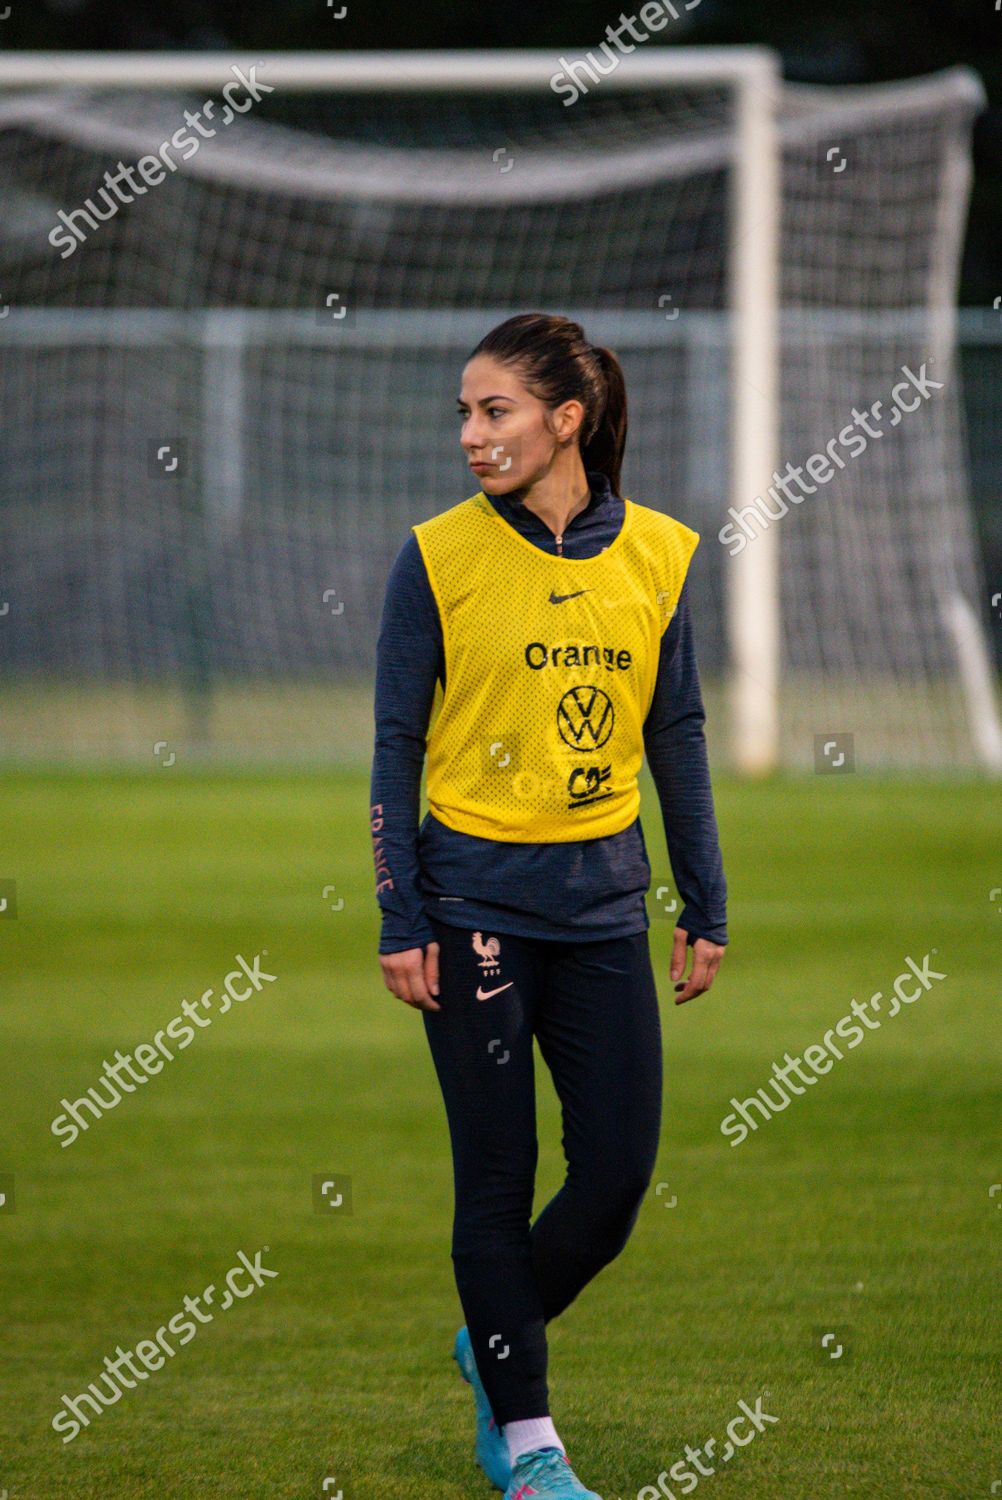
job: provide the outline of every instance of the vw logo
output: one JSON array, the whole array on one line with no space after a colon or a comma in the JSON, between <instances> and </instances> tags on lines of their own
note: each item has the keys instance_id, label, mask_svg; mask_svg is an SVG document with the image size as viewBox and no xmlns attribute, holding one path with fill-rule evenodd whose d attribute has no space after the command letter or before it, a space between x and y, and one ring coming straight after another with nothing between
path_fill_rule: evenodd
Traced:
<instances>
[{"instance_id":1,"label":"vw logo","mask_svg":"<svg viewBox=\"0 0 1002 1500\"><path fill-rule=\"evenodd\" d=\"M601 689L592 685L577 685L563 694L557 709L558 730L563 741L577 751L587 751L600 748L608 740L614 726L614 710L611 698Z\"/></svg>"}]
</instances>

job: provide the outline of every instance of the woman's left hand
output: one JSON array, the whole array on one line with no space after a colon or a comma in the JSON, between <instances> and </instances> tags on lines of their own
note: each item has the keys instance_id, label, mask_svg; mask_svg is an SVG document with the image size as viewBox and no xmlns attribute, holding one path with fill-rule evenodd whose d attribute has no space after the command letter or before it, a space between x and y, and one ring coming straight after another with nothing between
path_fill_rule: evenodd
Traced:
<instances>
[{"instance_id":1,"label":"woman's left hand","mask_svg":"<svg viewBox=\"0 0 1002 1500\"><path fill-rule=\"evenodd\" d=\"M684 980L688 935L686 930L676 926L670 972L670 977L675 982L675 1004L679 1005L707 991L711 986L725 952L725 947L702 938L697 938L692 945L693 963L688 979Z\"/></svg>"}]
</instances>

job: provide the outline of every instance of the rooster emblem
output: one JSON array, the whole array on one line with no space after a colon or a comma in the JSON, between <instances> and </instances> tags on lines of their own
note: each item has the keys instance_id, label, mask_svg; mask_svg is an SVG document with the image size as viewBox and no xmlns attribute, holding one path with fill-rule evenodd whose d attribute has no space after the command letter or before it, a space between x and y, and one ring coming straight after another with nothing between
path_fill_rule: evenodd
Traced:
<instances>
[{"instance_id":1,"label":"rooster emblem","mask_svg":"<svg viewBox=\"0 0 1002 1500\"><path fill-rule=\"evenodd\" d=\"M500 940L496 937L490 937L484 942L481 932L477 931L472 934L472 944L474 951L480 956L480 966L485 976L495 975L500 972L499 956L500 952Z\"/></svg>"}]
</instances>

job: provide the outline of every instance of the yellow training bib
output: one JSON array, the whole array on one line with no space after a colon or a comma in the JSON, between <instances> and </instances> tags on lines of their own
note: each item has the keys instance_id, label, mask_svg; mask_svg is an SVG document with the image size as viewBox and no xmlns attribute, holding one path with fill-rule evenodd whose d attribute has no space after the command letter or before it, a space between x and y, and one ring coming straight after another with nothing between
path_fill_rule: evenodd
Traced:
<instances>
[{"instance_id":1,"label":"yellow training bib","mask_svg":"<svg viewBox=\"0 0 1002 1500\"><path fill-rule=\"evenodd\" d=\"M592 559L573 559L547 554L517 533L482 492L414 527L442 621L446 677L444 695L438 685L427 749L427 797L433 815L454 830L505 842L565 842L603 837L628 827L639 813L638 776L643 761L643 726L654 693L662 634L673 616L698 535L674 519L626 499L623 526L613 543Z\"/></svg>"}]
</instances>

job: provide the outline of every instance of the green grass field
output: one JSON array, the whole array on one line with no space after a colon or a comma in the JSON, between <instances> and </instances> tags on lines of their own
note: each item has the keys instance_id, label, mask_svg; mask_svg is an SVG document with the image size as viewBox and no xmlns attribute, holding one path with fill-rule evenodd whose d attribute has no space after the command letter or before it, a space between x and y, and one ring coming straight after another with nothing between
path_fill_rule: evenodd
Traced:
<instances>
[{"instance_id":1,"label":"green grass field","mask_svg":"<svg viewBox=\"0 0 1002 1500\"><path fill-rule=\"evenodd\" d=\"M449 1255L452 1185L446 1122L420 1016L391 997L380 980L365 774L190 774L179 767L140 774L8 774L0 797L1 879L17 879L18 919L0 922L2 1093L0 1172L15 1174L16 1212L0 1211L2 1306L0 1486L14 1500L313 1499L342 1492L346 1500L470 1500L495 1494L472 1463L472 1403L448 1355L460 1316ZM998 1012L1002 861L998 787L841 776L716 785L731 895L731 948L713 993L676 1011L666 971L672 922L651 904L653 953L661 991L666 1073L663 1136L656 1176L629 1245L550 1329L551 1408L579 1474L608 1500L631 1498L694 1447L723 1436L742 1399L780 1419L700 1486L736 1500L986 1496L1000 1480L998 1299L1002 1219ZM731 1095L751 1095L787 1050L799 1054L849 1009L933 949L946 979L880 1027L802 1097L735 1149L719 1131ZM96 1083L103 1059L146 1040L234 966L264 949L275 981L200 1032L185 1051L64 1150L49 1129L60 1103ZM149 1337L210 1283L262 1247L277 1277L205 1325L187 1346L66 1445L50 1425L63 1397L98 1379L104 1357ZM549 1077L541 1063L539 1208L562 1180L559 1116ZM352 1177L352 1216L314 1213L311 1176L325 1170ZM667 875L655 799L645 783L644 820L657 886ZM820 1331L834 1330L844 1354L833 1360L820 1349Z\"/></svg>"}]
</instances>

